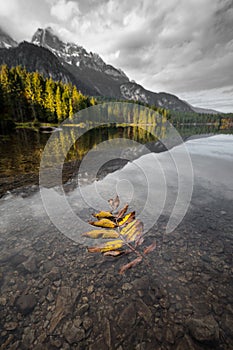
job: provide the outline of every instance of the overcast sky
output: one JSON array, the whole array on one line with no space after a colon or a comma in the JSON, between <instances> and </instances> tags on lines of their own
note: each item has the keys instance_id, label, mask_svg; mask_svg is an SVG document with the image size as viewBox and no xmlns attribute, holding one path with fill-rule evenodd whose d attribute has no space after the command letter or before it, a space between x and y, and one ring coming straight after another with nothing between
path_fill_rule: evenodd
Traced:
<instances>
[{"instance_id":1,"label":"overcast sky","mask_svg":"<svg viewBox=\"0 0 233 350\"><path fill-rule=\"evenodd\" d=\"M202 107L212 108L222 111L233 111L233 0L72 0L0 0L0 25L17 41L30 39L38 27L52 26L65 41L72 41L83 46L89 51L99 53L106 62L123 69L128 76L142 85L146 88L156 92L163 91L173 93L193 104Z\"/></svg>"}]
</instances>

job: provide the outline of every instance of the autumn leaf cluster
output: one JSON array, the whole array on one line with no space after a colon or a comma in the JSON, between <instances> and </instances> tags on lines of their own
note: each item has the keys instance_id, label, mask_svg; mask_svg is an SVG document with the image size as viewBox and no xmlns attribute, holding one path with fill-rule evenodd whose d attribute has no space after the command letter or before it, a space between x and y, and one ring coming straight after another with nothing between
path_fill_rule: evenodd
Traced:
<instances>
[{"instance_id":1,"label":"autumn leaf cluster","mask_svg":"<svg viewBox=\"0 0 233 350\"><path fill-rule=\"evenodd\" d=\"M143 224L140 220L135 218L135 210L127 213L129 205L126 203L122 209L118 210L120 203L118 194L115 198L108 201L111 208L111 211L103 211L93 214L96 220L94 221L89 221L89 224L99 228L82 234L82 236L94 239L112 239L100 245L88 247L88 251L92 253L100 252L105 256L119 256L125 254L133 253L137 255L135 259L130 261L129 263L122 266L119 272L122 273L144 260L148 264L147 258L144 256L154 250L156 245L153 243L145 248L143 252L139 251L139 248L144 241Z\"/></svg>"}]
</instances>

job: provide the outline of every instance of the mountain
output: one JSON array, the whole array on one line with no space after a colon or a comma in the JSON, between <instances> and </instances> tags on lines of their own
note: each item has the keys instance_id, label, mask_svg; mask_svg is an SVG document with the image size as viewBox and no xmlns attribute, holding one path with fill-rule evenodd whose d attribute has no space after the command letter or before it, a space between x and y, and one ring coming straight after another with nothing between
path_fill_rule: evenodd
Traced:
<instances>
[{"instance_id":1,"label":"mountain","mask_svg":"<svg viewBox=\"0 0 233 350\"><path fill-rule=\"evenodd\" d=\"M187 104L192 110L193 111L200 114L212 114L210 115L220 114L220 112L212 109L208 109L199 107L192 106L191 104L186 101L183 100L183 102Z\"/></svg>"},{"instance_id":2,"label":"mountain","mask_svg":"<svg viewBox=\"0 0 233 350\"><path fill-rule=\"evenodd\" d=\"M60 80L65 83L69 83L70 82L78 86L81 91L86 94L91 95L96 94L96 91L90 88L76 77L75 77L68 71L65 68L59 60L55 55L45 48L37 46L27 42L21 42L17 47L7 48L9 49L3 48L0 49L0 65L5 64L10 67L14 67L20 65L26 68L28 72L33 72L38 71L46 77L51 77L53 80L58 81Z\"/></svg>"},{"instance_id":3,"label":"mountain","mask_svg":"<svg viewBox=\"0 0 233 350\"><path fill-rule=\"evenodd\" d=\"M98 54L92 52L88 53L83 47L73 43L64 43L56 34L51 27L44 29L39 28L33 36L32 39L32 43L41 47L47 48L49 50L57 57L62 64L74 77L78 77L80 81L88 85L93 90L97 91L97 95L115 98L133 100L151 104L164 108L187 112L193 110L188 105L177 97L173 95L165 93L155 93L147 90L137 83L130 81L126 74L121 70L114 67L112 65L106 64Z\"/></svg>"},{"instance_id":4,"label":"mountain","mask_svg":"<svg viewBox=\"0 0 233 350\"><path fill-rule=\"evenodd\" d=\"M199 107L196 107L192 106L193 111L197 112L195 113L203 114L201 113L206 114L222 114L222 112L218 112L218 111L212 109L208 109Z\"/></svg>"},{"instance_id":5,"label":"mountain","mask_svg":"<svg viewBox=\"0 0 233 350\"><path fill-rule=\"evenodd\" d=\"M0 28L0 48L7 48L16 47L18 44L15 40L10 37L4 30Z\"/></svg>"},{"instance_id":6,"label":"mountain","mask_svg":"<svg viewBox=\"0 0 233 350\"><path fill-rule=\"evenodd\" d=\"M181 100L176 96L165 92L155 93L147 90L138 84L133 82L128 82L130 83L121 84L120 88L122 97L129 100L133 100L142 102L151 105L155 105L155 106L177 111L188 112L192 112L192 107L185 102Z\"/></svg>"},{"instance_id":7,"label":"mountain","mask_svg":"<svg viewBox=\"0 0 233 350\"><path fill-rule=\"evenodd\" d=\"M102 58L96 53L88 52L83 47L76 44L63 42L52 29L49 27L44 29L39 28L32 37L31 43L23 42L18 45L8 34L0 29L0 64L6 64L10 67L20 65L24 67L29 71L37 71L41 73L46 77L51 77L55 80L61 80L64 82L70 82L76 85L81 92L88 95L105 97L123 100L134 100L167 109L183 112L192 112L197 110L184 101L174 95L163 92L157 93L147 90L142 86L130 80L122 70L104 62ZM205 113L203 109L201 113Z\"/></svg>"},{"instance_id":8,"label":"mountain","mask_svg":"<svg viewBox=\"0 0 233 350\"><path fill-rule=\"evenodd\" d=\"M128 77L121 70L117 69L112 66L105 63L98 54L92 52L88 53L84 48L73 43L64 43L57 37L52 28L49 27L45 29L38 29L32 38L32 42L36 45L42 46L47 48L51 51L66 64L73 65L82 69L88 68L94 70L98 72L104 73L119 82L124 82L129 81Z\"/></svg>"},{"instance_id":9,"label":"mountain","mask_svg":"<svg viewBox=\"0 0 233 350\"><path fill-rule=\"evenodd\" d=\"M59 39L52 29L49 27L45 29L39 28L33 36L32 39L32 43L41 47L44 47L50 50L60 61L67 70L74 76L79 78L83 82L88 85L91 89L96 91L96 95L120 98L121 94L119 88L121 84L129 81L129 79L123 72L104 62L99 55L91 52L89 53L81 46L71 43L65 43Z\"/></svg>"}]
</instances>

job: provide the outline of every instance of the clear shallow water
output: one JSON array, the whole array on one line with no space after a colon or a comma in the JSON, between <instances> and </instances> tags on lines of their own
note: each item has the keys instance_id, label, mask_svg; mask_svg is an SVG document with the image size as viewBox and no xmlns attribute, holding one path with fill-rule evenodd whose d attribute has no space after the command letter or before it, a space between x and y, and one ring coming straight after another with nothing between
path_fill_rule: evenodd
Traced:
<instances>
[{"instance_id":1,"label":"clear shallow water","mask_svg":"<svg viewBox=\"0 0 233 350\"><path fill-rule=\"evenodd\" d=\"M60 224L65 224L63 234L53 225L43 205L40 192L19 191L17 195L10 194L0 199L0 259L1 299L0 342L9 347L23 349L50 349L55 346L66 349L75 349L79 347L85 349L149 349L158 350L164 347L169 350L196 348L195 325L197 324L202 348L230 350L232 342L232 235L233 230L232 204L233 136L218 136L185 142L193 164L194 178L193 194L187 213L180 225L173 232L166 234L164 227L171 212L177 197L178 180L176 167L172 159L179 159L181 167L184 153L181 145L160 154L147 154L126 164L124 168L108 175L101 180L89 184L84 181L81 188L70 190L64 197L75 213L85 221L91 218L92 209L104 209L107 199L118 191L122 200L131 200L130 205L139 214L147 195L149 185L151 211L143 217L145 225L159 216L159 220L145 237L145 246L156 240L157 248L148 256L150 267L142 263L122 276L118 274L119 268L128 262L129 256L122 256L118 259L109 259L98 254L89 254L84 247L90 243L80 236L84 228L84 222L80 225L67 214L68 218L63 217L62 189L46 189L54 207L54 214ZM181 183L185 192L189 191L187 178L190 173L184 166L182 170ZM66 237L71 237L81 245L75 243ZM206 345L211 336L211 346ZM96 186L99 196L94 195Z\"/></svg>"},{"instance_id":2,"label":"clear shallow water","mask_svg":"<svg viewBox=\"0 0 233 350\"><path fill-rule=\"evenodd\" d=\"M0 228L2 232L10 232L26 223L30 225L34 220L49 222L48 214L56 226L67 236L78 242L83 243L83 239L80 234L91 228L86 222L90 217L90 213L96 210L109 210L107 200L114 196L116 192L119 194L122 204L128 202L131 209L136 210L137 215L144 223L146 231L153 226L161 215L173 216L176 225L181 221L190 205L191 197L186 195L195 192L195 187L202 186L211 197L199 198L202 205L211 198L219 198L233 199L233 135L217 135L210 137L192 140L185 143L185 147L191 158L192 169L186 167L186 163L182 168L182 160L184 156L184 147L180 145L167 152L157 154L150 153L126 164L124 168L108 175L104 179L85 185L84 181L82 186L73 190L66 194L55 188L43 189L45 209L41 200L41 194L38 192L28 197L24 198L19 195L15 196L9 195L0 200L1 206L1 218ZM181 175L177 173L177 164L174 159L180 162ZM182 193L177 204L176 202L179 191ZM178 211L173 212L175 203ZM193 171L193 179L190 178L191 170Z\"/></svg>"}]
</instances>

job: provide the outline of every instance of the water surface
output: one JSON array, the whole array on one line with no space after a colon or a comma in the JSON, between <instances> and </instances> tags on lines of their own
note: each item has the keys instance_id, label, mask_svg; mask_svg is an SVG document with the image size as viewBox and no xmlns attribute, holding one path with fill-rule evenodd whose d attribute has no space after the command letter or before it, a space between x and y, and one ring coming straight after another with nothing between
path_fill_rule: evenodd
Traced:
<instances>
[{"instance_id":1,"label":"water surface","mask_svg":"<svg viewBox=\"0 0 233 350\"><path fill-rule=\"evenodd\" d=\"M122 276L118 272L122 265L128 263L131 257L127 255L116 259L88 253L85 246L98 243L87 241L81 236L83 225L75 225L73 240L69 239L74 224L69 221L63 234L57 229L56 223L52 223L43 205L40 193L22 190L15 194L10 194L0 199L0 242L1 246L0 261L1 293L0 304L1 315L0 326L1 330L0 341L6 347L25 349L50 349L55 347L67 349L149 349L158 350L164 347L168 350L196 348L197 341L199 348L211 350L216 349L230 350L232 342L233 302L232 278L233 224L232 200L233 196L233 135L216 135L209 137L188 140L185 144L191 157L194 173L194 184L192 197L183 220L171 233L166 233L166 226L177 196L178 187L177 172L172 156L183 159L183 148L178 144L168 152L154 153L149 152L128 162L123 168L109 174L100 180L82 184L79 188L75 187L65 194L65 198L75 214L85 221L90 220L93 210L107 209L107 199L118 191L122 204L127 200L139 216L142 212L144 204L150 194L150 211L140 215L146 225L154 224L145 235L145 246L155 241L157 245L156 250L148 256L149 266L142 263ZM64 194L57 188L46 188L53 201L57 221L61 220L59 200ZM184 186L188 183L188 173L184 168L181 181ZM199 332L195 332L197 324Z\"/></svg>"}]
</instances>

